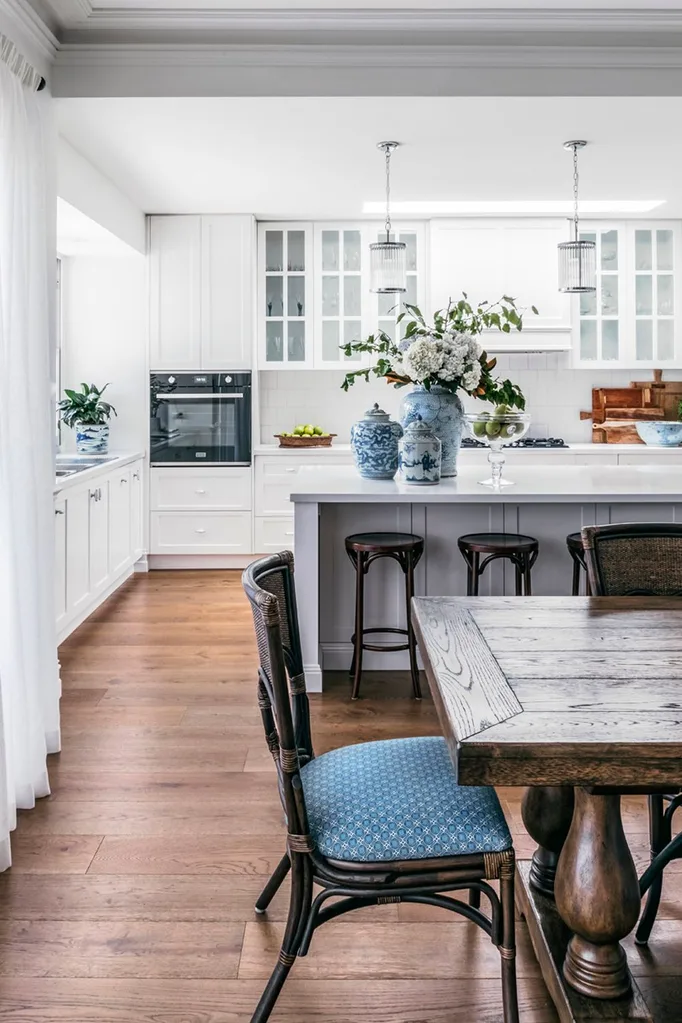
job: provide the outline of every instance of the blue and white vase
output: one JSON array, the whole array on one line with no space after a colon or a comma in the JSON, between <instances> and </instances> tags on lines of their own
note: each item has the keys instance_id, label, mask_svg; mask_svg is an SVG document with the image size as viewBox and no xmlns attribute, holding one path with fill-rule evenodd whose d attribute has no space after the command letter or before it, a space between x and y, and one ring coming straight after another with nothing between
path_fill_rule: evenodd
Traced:
<instances>
[{"instance_id":1,"label":"blue and white vase","mask_svg":"<svg viewBox=\"0 0 682 1023\"><path fill-rule=\"evenodd\" d=\"M401 482L413 485L434 485L440 483L441 473L441 443L419 414L407 426L399 443L399 478Z\"/></svg>"},{"instance_id":2,"label":"blue and white vase","mask_svg":"<svg viewBox=\"0 0 682 1023\"><path fill-rule=\"evenodd\" d=\"M97 425L76 424L76 449L79 454L105 454L108 452L109 430L109 423Z\"/></svg>"},{"instance_id":3,"label":"blue and white vase","mask_svg":"<svg viewBox=\"0 0 682 1023\"><path fill-rule=\"evenodd\" d=\"M433 385L429 391L422 385L415 385L414 389L403 397L401 405L401 423L404 428L419 415L423 421L440 440L442 445L441 470L441 477L453 477L457 475L457 460L464 424L464 409L459 396L438 385Z\"/></svg>"},{"instance_id":4,"label":"blue and white vase","mask_svg":"<svg viewBox=\"0 0 682 1023\"><path fill-rule=\"evenodd\" d=\"M399 455L399 440L403 434L402 427L375 403L373 407L365 413L363 419L354 424L351 430L351 447L356 468L362 477L370 479L393 479L398 469Z\"/></svg>"}]
</instances>

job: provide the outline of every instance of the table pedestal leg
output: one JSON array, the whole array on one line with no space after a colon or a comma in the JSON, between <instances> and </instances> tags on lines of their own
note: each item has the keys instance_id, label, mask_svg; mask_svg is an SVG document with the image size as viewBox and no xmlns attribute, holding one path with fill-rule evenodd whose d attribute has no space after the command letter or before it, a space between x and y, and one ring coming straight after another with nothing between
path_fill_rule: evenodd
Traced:
<instances>
[{"instance_id":1,"label":"table pedestal leg","mask_svg":"<svg viewBox=\"0 0 682 1023\"><path fill-rule=\"evenodd\" d=\"M526 790L522 803L522 818L527 831L539 845L533 855L530 873L530 884L537 891L550 897L554 897L555 875L559 856L569 831L573 815L574 803L574 793L572 787L533 787Z\"/></svg>"},{"instance_id":2,"label":"table pedestal leg","mask_svg":"<svg viewBox=\"0 0 682 1023\"><path fill-rule=\"evenodd\" d=\"M619 943L635 926L639 915L640 899L636 869L623 832L619 795L597 795L579 787L575 792L575 808L571 827L558 863L555 887L556 905L562 919L574 934L569 943L563 967L564 980L581 994L598 999L614 999L629 994L631 983L624 950Z\"/></svg>"}]
</instances>

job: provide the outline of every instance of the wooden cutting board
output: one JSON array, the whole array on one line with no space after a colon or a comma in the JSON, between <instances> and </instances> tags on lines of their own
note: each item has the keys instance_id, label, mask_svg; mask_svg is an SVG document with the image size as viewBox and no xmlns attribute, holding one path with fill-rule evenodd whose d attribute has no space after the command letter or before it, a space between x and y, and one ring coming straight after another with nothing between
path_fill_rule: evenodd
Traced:
<instances>
[{"instance_id":1,"label":"wooden cutting board","mask_svg":"<svg viewBox=\"0 0 682 1023\"><path fill-rule=\"evenodd\" d=\"M592 443L642 443L635 426L636 420L677 420L677 406L682 397L682 382L662 382L662 370L654 370L654 380L643 382L632 382L628 388L593 388L592 393L592 410L579 413L582 420L592 419L593 424Z\"/></svg>"},{"instance_id":2,"label":"wooden cutting board","mask_svg":"<svg viewBox=\"0 0 682 1023\"><path fill-rule=\"evenodd\" d=\"M631 386L635 388L645 388L649 390L652 404L663 410L665 420L678 421L678 407L682 399L682 380L674 381L666 381L662 380L663 370L653 370L654 381L646 383L634 382Z\"/></svg>"}]
</instances>

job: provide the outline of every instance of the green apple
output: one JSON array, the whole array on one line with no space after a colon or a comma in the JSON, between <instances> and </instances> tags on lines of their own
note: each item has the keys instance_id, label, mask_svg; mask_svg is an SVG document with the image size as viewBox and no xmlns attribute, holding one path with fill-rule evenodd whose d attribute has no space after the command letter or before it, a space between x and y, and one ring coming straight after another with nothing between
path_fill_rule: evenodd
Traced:
<instances>
[{"instance_id":1,"label":"green apple","mask_svg":"<svg viewBox=\"0 0 682 1023\"><path fill-rule=\"evenodd\" d=\"M485 431L487 435L492 438L497 437L500 433L502 426L500 423L492 420L485 424Z\"/></svg>"},{"instance_id":2,"label":"green apple","mask_svg":"<svg viewBox=\"0 0 682 1023\"><path fill-rule=\"evenodd\" d=\"M311 425L306 425L303 432L305 436L314 436L314 429Z\"/></svg>"},{"instance_id":3,"label":"green apple","mask_svg":"<svg viewBox=\"0 0 682 1023\"><path fill-rule=\"evenodd\" d=\"M495 416L504 416L510 414L510 407L506 404L500 404L495 408L494 413Z\"/></svg>"},{"instance_id":4,"label":"green apple","mask_svg":"<svg viewBox=\"0 0 682 1023\"><path fill-rule=\"evenodd\" d=\"M301 425L297 425L294 429L293 431L293 435L296 436L300 436L304 435L305 429L305 427Z\"/></svg>"},{"instance_id":5,"label":"green apple","mask_svg":"<svg viewBox=\"0 0 682 1023\"><path fill-rule=\"evenodd\" d=\"M473 425L473 431L476 437L480 437L484 436L486 432L486 422L482 421L476 421Z\"/></svg>"},{"instance_id":6,"label":"green apple","mask_svg":"<svg viewBox=\"0 0 682 1023\"><path fill-rule=\"evenodd\" d=\"M313 430L314 434L318 436L323 435L323 431L321 427L317 426L314 426Z\"/></svg>"}]
</instances>

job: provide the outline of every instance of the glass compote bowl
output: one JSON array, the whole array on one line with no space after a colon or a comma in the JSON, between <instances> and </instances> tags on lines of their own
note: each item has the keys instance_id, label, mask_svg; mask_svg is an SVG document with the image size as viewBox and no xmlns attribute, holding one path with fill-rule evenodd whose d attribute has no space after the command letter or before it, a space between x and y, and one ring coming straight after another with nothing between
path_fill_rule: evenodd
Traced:
<instances>
[{"instance_id":1,"label":"glass compote bowl","mask_svg":"<svg viewBox=\"0 0 682 1023\"><path fill-rule=\"evenodd\" d=\"M489 448L488 460L491 467L491 477L479 482L483 485L496 489L514 484L501 476L505 458L502 448L523 438L529 429L531 418L528 413L512 412L504 412L496 410L492 412L483 412L468 414L465 417L470 434L474 439L483 443Z\"/></svg>"}]
</instances>

